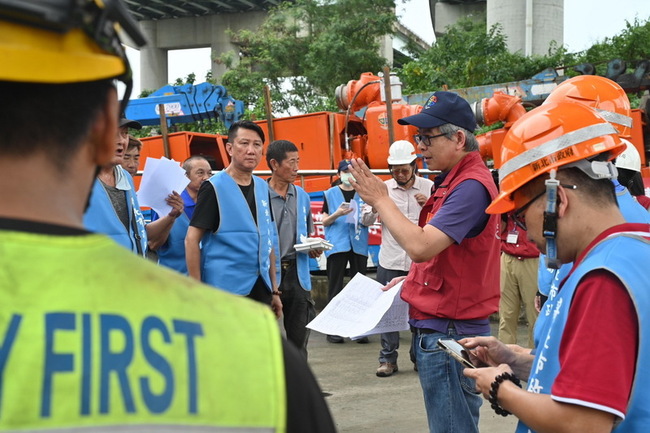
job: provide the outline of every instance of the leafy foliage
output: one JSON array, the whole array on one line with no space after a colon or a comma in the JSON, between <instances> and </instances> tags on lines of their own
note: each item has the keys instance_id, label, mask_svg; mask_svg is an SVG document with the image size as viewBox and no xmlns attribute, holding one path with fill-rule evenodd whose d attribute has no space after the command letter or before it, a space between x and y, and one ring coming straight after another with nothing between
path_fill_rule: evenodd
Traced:
<instances>
[{"instance_id":1,"label":"leafy foliage","mask_svg":"<svg viewBox=\"0 0 650 433\"><path fill-rule=\"evenodd\" d=\"M257 31L241 31L230 36L240 45L240 53L227 53L219 58L229 69L223 77L222 82L233 96L255 107L253 112L259 117L263 117L263 91L265 84L270 87L273 111L288 112L292 107L299 112L310 112L335 109L334 92L336 86L358 78L361 73L369 71L379 71L388 62L379 55L380 40L392 31L395 18L394 0L298 0L294 3L283 3L269 12L269 16ZM239 62L234 62L235 57L239 57Z\"/></svg>"},{"instance_id":2,"label":"leafy foliage","mask_svg":"<svg viewBox=\"0 0 650 433\"><path fill-rule=\"evenodd\" d=\"M440 37L432 47L413 61L406 64L398 73L404 85L404 93L423 93L441 89L444 85L450 88L461 88L527 79L544 69L550 67L558 67L573 61L573 56L567 53L564 48L553 45L549 49L548 55L527 57L517 53L509 53L506 43L506 38L500 26L496 25L487 30L484 18L477 19L465 18L447 29L447 33Z\"/></svg>"},{"instance_id":3,"label":"leafy foliage","mask_svg":"<svg viewBox=\"0 0 650 433\"><path fill-rule=\"evenodd\" d=\"M297 0L292 3L283 3L269 12L268 18L257 31L242 31L230 34L240 47L239 52L225 53L216 60L226 65L228 70L221 80L231 94L249 107L245 116L254 119L265 118L263 94L265 85L270 87L273 111L292 114L335 110L334 89L366 71L379 72L387 62L379 54L381 38L391 33L395 21L394 0ZM608 61L618 58L627 61L628 72L632 72L639 60L650 58L650 19L629 21L621 33L597 43L583 52L568 53L564 47L551 44L546 55L527 57L519 53L509 53L501 26L496 25L487 30L484 16L461 20L447 30L428 51L420 52L414 44L406 45L414 59L395 71L401 78L404 94L433 92L444 87L461 88L527 79L547 68L556 68L571 76L579 74L573 67L583 63L593 63L597 74L605 75ZM223 124L208 123L177 125L174 129L224 134ZM195 74L191 74L183 79L176 79L176 85L196 82ZM150 135L155 127L149 127L140 132L140 136ZM633 106L638 106L638 95L629 95ZM205 80L215 83L209 70Z\"/></svg>"},{"instance_id":4,"label":"leafy foliage","mask_svg":"<svg viewBox=\"0 0 650 433\"><path fill-rule=\"evenodd\" d=\"M451 88L461 88L528 79L537 73L547 68L562 70L568 77L580 73L574 68L580 64L589 63L595 67L596 74L606 75L608 62L615 59L621 59L627 61L627 72L632 72L640 60L650 58L650 18L643 21L637 18L631 23L626 21L626 28L619 34L595 44L587 50L576 53L568 53L565 48L552 43L546 55L527 57L521 54L508 52L505 36L498 25L486 30L485 19L467 19L460 21L447 29L447 33L439 38L432 48L405 65L398 73L404 85L404 94L433 92L447 86ZM629 94L633 108L638 105L638 97Z\"/></svg>"},{"instance_id":5,"label":"leafy foliage","mask_svg":"<svg viewBox=\"0 0 650 433\"><path fill-rule=\"evenodd\" d=\"M650 58L650 18L641 21L636 17L632 23L626 21L626 26L621 33L610 38L605 38L602 42L598 42L588 49L581 53L580 57L582 61L598 64L617 58L623 59L629 62ZM597 69L601 74L606 71Z\"/></svg>"}]
</instances>

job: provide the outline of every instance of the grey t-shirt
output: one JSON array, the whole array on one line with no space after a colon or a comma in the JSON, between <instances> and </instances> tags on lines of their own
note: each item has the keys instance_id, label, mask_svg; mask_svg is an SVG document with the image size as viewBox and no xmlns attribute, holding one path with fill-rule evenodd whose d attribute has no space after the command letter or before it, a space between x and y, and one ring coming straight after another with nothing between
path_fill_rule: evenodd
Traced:
<instances>
[{"instance_id":1,"label":"grey t-shirt","mask_svg":"<svg viewBox=\"0 0 650 433\"><path fill-rule=\"evenodd\" d=\"M120 220L124 225L128 233L129 230L129 220L126 193L125 191L108 185L99 179L102 185L106 191L108 195L112 205L117 215Z\"/></svg>"},{"instance_id":2,"label":"grey t-shirt","mask_svg":"<svg viewBox=\"0 0 650 433\"><path fill-rule=\"evenodd\" d=\"M278 231L280 250L280 256L282 260L290 260L295 258L296 253L293 245L300 242L296 239L297 213L297 193L294 185L289 185L286 198L282 197L269 186L270 196L273 215ZM310 212L307 217L307 225L308 235L313 232L313 223Z\"/></svg>"}]
</instances>

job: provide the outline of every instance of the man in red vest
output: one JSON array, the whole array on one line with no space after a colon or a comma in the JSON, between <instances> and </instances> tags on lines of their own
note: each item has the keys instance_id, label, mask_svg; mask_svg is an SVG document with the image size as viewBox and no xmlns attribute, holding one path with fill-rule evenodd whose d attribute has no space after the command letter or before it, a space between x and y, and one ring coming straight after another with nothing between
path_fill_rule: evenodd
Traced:
<instances>
[{"instance_id":1,"label":"man in red vest","mask_svg":"<svg viewBox=\"0 0 650 433\"><path fill-rule=\"evenodd\" d=\"M485 210L497 193L493 178L481 159L473 132L477 128L473 113L466 100L450 92L440 91L434 93L420 113L398 120L399 124L416 126L418 130L415 140L428 168L442 171L434 180L434 192L421 211L419 224L411 223L399 210L389 196L384 182L374 176L360 158L352 161L353 185L361 197L378 212L383 223L414 262L407 276L394 279L388 287L405 278L400 296L410 305L410 323L415 333L415 354L431 432L478 432L480 397L473 392L475 384L463 376L461 365L436 347L440 338L460 339L470 335L488 335L490 331L489 316L498 310L499 296L499 263L500 241L497 234L498 215L486 215Z\"/></svg>"}]
</instances>

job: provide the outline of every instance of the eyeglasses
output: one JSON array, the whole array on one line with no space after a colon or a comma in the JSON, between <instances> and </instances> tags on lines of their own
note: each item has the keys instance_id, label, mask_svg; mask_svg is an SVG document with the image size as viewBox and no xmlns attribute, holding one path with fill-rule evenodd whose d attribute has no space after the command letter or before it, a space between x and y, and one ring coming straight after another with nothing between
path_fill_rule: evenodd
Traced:
<instances>
[{"instance_id":1,"label":"eyeglasses","mask_svg":"<svg viewBox=\"0 0 650 433\"><path fill-rule=\"evenodd\" d=\"M527 232L527 228L525 218L525 211L537 200L541 197L546 194L546 189L542 191L542 192L535 196L523 206L521 207L512 214L512 218L514 222L517 226ZM577 185L571 185L559 184L564 188L573 190L577 189Z\"/></svg>"},{"instance_id":2,"label":"eyeglasses","mask_svg":"<svg viewBox=\"0 0 650 433\"><path fill-rule=\"evenodd\" d=\"M392 173L396 174L400 174L409 175L412 170L412 168L389 168L389 171Z\"/></svg>"},{"instance_id":3,"label":"eyeglasses","mask_svg":"<svg viewBox=\"0 0 650 433\"><path fill-rule=\"evenodd\" d=\"M440 133L442 134L431 135L433 136L429 135L415 134L413 137L415 141L418 145L423 143L426 147L431 147L430 140L443 136L447 136L449 134L445 133Z\"/></svg>"},{"instance_id":4,"label":"eyeglasses","mask_svg":"<svg viewBox=\"0 0 650 433\"><path fill-rule=\"evenodd\" d=\"M523 206L516 211L512 214L512 218L515 224L520 228L525 231L527 231L526 223L525 218L525 212L528 207L545 194L546 194L546 189L534 197Z\"/></svg>"}]
</instances>

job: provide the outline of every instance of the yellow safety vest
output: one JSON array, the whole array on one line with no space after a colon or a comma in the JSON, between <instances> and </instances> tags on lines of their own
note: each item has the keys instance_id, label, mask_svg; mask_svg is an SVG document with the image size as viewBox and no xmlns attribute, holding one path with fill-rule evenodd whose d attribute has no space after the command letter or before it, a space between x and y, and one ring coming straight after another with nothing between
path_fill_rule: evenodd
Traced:
<instances>
[{"instance_id":1,"label":"yellow safety vest","mask_svg":"<svg viewBox=\"0 0 650 433\"><path fill-rule=\"evenodd\" d=\"M0 230L0 431L72 429L81 432L194 432L267 432L286 431L286 394L281 337L275 320L268 307L201 284L134 255L102 235L54 236Z\"/></svg>"}]
</instances>

